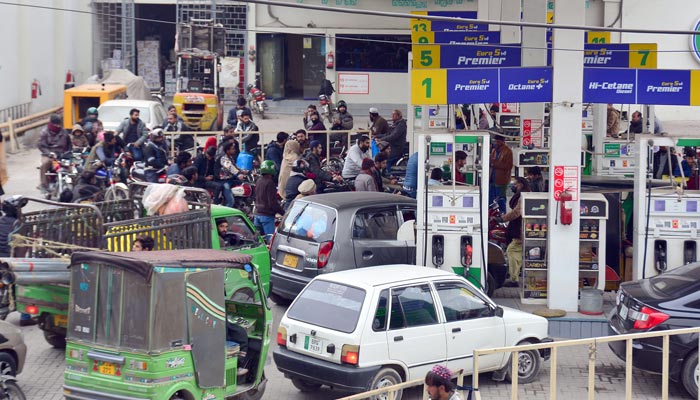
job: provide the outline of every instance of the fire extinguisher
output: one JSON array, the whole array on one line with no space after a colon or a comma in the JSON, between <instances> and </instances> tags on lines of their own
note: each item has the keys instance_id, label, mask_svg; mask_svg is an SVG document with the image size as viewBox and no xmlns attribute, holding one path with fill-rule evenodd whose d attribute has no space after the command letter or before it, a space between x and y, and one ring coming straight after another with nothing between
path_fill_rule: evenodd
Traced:
<instances>
[{"instance_id":1,"label":"fire extinguisher","mask_svg":"<svg viewBox=\"0 0 700 400\"><path fill-rule=\"evenodd\" d=\"M571 193L567 191L563 191L559 196L559 209L561 224L566 225L571 225L573 217L573 211L570 203L573 201L573 197Z\"/></svg>"},{"instance_id":2,"label":"fire extinguisher","mask_svg":"<svg viewBox=\"0 0 700 400\"><path fill-rule=\"evenodd\" d=\"M334 67L334 54L333 52L329 52L326 56L326 68L329 69L333 69Z\"/></svg>"},{"instance_id":3,"label":"fire extinguisher","mask_svg":"<svg viewBox=\"0 0 700 400\"><path fill-rule=\"evenodd\" d=\"M64 85L64 89L69 89L74 87L75 86L74 77L71 70L68 70L66 76L66 80Z\"/></svg>"},{"instance_id":4,"label":"fire extinguisher","mask_svg":"<svg viewBox=\"0 0 700 400\"><path fill-rule=\"evenodd\" d=\"M40 84L38 80L34 79L32 83L31 84L31 98L34 99L38 98L39 95L41 95L41 88Z\"/></svg>"}]
</instances>

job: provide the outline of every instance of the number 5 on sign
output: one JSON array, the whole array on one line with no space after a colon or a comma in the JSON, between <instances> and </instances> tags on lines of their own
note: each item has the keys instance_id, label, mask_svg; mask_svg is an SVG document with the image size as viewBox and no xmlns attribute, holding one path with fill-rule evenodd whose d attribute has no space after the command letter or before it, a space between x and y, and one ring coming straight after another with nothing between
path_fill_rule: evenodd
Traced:
<instances>
[{"instance_id":1,"label":"number 5 on sign","mask_svg":"<svg viewBox=\"0 0 700 400\"><path fill-rule=\"evenodd\" d=\"M413 45L412 50L414 57L413 64L413 68L419 69L420 68L440 68L440 45Z\"/></svg>"},{"instance_id":2,"label":"number 5 on sign","mask_svg":"<svg viewBox=\"0 0 700 400\"><path fill-rule=\"evenodd\" d=\"M446 88L447 80L447 70L441 69L435 69L433 70L412 70L411 76L412 90L411 102L415 105L426 104L447 104L447 92Z\"/></svg>"}]
</instances>

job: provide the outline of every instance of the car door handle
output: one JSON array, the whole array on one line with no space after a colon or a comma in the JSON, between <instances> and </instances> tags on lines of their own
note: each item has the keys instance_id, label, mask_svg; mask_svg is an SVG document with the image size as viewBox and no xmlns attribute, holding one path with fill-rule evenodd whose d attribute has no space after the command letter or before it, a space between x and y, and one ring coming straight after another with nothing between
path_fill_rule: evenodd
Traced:
<instances>
[{"instance_id":1,"label":"car door handle","mask_svg":"<svg viewBox=\"0 0 700 400\"><path fill-rule=\"evenodd\" d=\"M452 333L456 333L461 332L461 328L453 328L452 331Z\"/></svg>"},{"instance_id":2,"label":"car door handle","mask_svg":"<svg viewBox=\"0 0 700 400\"><path fill-rule=\"evenodd\" d=\"M396 336L395 338L394 336L394 341L396 342L401 341L403 340L403 336Z\"/></svg>"},{"instance_id":3,"label":"car door handle","mask_svg":"<svg viewBox=\"0 0 700 400\"><path fill-rule=\"evenodd\" d=\"M362 257L364 260L368 260L372 258L373 256L373 252L369 251L365 251L362 253Z\"/></svg>"}]
</instances>

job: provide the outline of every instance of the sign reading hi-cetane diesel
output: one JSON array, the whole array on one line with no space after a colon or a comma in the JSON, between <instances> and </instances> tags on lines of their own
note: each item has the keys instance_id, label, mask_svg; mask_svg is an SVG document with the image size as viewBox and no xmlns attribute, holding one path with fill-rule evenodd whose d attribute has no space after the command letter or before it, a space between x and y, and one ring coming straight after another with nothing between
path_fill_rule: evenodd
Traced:
<instances>
[{"instance_id":1,"label":"sign reading hi-cetane diesel","mask_svg":"<svg viewBox=\"0 0 700 400\"><path fill-rule=\"evenodd\" d=\"M516 102L520 103L552 101L552 67L518 67L511 68L451 69L415 69L411 70L412 88L412 104L457 104L487 102ZM700 70L659 70L603 68L587 68L584 71L583 101L587 103L609 103L700 106Z\"/></svg>"}]
</instances>

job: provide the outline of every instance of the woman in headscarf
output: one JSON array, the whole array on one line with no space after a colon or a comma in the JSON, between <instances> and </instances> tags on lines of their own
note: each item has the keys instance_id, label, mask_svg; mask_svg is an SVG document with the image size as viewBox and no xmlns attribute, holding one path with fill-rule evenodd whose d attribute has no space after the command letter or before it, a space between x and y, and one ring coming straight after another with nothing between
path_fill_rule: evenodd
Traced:
<instances>
[{"instance_id":1,"label":"woman in headscarf","mask_svg":"<svg viewBox=\"0 0 700 400\"><path fill-rule=\"evenodd\" d=\"M292 166L295 161L301 158L301 148L299 142L295 140L288 140L285 145L278 179L278 192L282 198L285 198L285 188L290 175Z\"/></svg>"}]
</instances>

